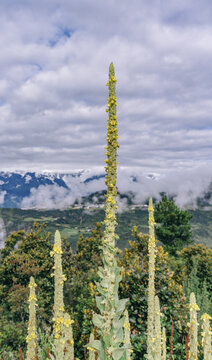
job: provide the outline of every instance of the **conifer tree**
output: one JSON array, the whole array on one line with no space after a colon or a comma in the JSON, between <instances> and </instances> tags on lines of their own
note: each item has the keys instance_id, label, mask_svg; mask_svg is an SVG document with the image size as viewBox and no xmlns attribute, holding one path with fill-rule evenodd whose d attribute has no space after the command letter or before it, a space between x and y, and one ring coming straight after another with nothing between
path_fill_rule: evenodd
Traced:
<instances>
[{"instance_id":1,"label":"conifer tree","mask_svg":"<svg viewBox=\"0 0 212 360\"><path fill-rule=\"evenodd\" d=\"M163 196L162 201L155 205L155 218L157 223L156 230L157 239L162 242L164 247L170 254L174 255L177 250L181 250L186 245L193 243L190 221L192 216L188 211L179 209L175 204L173 200L168 199L167 196Z\"/></svg>"}]
</instances>

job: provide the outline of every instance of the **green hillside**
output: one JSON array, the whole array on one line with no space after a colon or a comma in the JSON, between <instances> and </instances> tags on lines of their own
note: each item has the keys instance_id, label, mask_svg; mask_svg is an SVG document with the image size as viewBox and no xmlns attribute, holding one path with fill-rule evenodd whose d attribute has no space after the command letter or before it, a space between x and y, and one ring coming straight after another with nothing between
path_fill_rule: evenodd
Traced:
<instances>
[{"instance_id":1,"label":"green hillside","mask_svg":"<svg viewBox=\"0 0 212 360\"><path fill-rule=\"evenodd\" d=\"M6 234L8 235L13 231L23 229L27 231L30 229L34 221L46 223L48 232L49 230L53 235L57 228L61 231L62 236L66 237L70 242L74 250L80 233L84 235L89 235L90 231L95 227L96 222L104 220L104 208L83 208L73 208L65 210L32 210L10 209L0 209L0 217L4 220ZM128 241L131 237L132 227L136 225L141 232L146 233L148 232L148 226L147 209L139 208L134 209L130 209L121 213L117 217L118 222L117 231L120 238L117 245L121 248L127 247ZM193 233L194 241L200 243L207 245L212 248L212 210L191 210L193 217L191 221Z\"/></svg>"}]
</instances>

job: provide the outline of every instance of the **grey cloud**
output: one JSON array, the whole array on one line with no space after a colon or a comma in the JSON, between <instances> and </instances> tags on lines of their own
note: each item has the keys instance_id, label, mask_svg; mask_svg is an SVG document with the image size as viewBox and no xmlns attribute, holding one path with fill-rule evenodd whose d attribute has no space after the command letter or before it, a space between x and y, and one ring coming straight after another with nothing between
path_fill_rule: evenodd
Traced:
<instances>
[{"instance_id":1,"label":"grey cloud","mask_svg":"<svg viewBox=\"0 0 212 360\"><path fill-rule=\"evenodd\" d=\"M211 162L211 115L212 111L211 90L212 33L211 20L211 3L205 0L201 4L197 1L133 1L80 1L44 1L31 1L5 2L0 3L0 21L1 25L0 42L2 53L0 60L0 123L1 127L0 144L0 161L2 170L12 169L41 170L69 170L80 168L103 167L106 124L105 104L107 97L107 90L106 86L108 66L112 59L115 65L118 79L117 87L120 142L119 161L122 166L134 168L139 167L141 173L152 170L162 173L177 169L200 167Z\"/></svg>"}]
</instances>

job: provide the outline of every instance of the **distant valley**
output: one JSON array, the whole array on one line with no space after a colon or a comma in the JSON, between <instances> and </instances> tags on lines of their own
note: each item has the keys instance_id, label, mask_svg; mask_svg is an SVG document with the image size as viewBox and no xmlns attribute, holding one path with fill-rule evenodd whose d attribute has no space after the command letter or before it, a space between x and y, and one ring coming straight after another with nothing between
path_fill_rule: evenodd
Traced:
<instances>
[{"instance_id":1,"label":"distant valley","mask_svg":"<svg viewBox=\"0 0 212 360\"><path fill-rule=\"evenodd\" d=\"M24 229L24 230L29 231L32 226L34 221L47 224L46 230L51 232L53 242L53 236L56 230L59 229L63 237L66 237L71 244L72 248L76 249L76 243L80 234L87 236L91 235L91 230L95 228L96 222L101 222L104 218L104 209L99 207L93 208L89 208L89 206L78 208L71 208L64 210L32 210L10 209L1 209L0 214L0 246L3 247L5 238L13 231ZM130 209L129 209L117 214L117 218L118 222L117 231L119 238L117 245L122 249L128 246L128 241L132 239L131 232L134 225L138 226L138 230L145 234L148 233L148 209L130 206ZM212 210L191 210L193 217L191 221L194 241L197 243L201 243L212 248Z\"/></svg>"}]
</instances>

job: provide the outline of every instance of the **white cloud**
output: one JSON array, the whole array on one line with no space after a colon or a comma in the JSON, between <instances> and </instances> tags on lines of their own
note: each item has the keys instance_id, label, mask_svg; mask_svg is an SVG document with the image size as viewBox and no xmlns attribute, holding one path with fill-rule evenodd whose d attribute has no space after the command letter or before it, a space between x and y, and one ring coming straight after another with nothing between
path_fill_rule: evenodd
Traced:
<instances>
[{"instance_id":1,"label":"white cloud","mask_svg":"<svg viewBox=\"0 0 212 360\"><path fill-rule=\"evenodd\" d=\"M4 199L7 192L5 191L0 190L0 205L4 203Z\"/></svg>"},{"instance_id":2,"label":"white cloud","mask_svg":"<svg viewBox=\"0 0 212 360\"><path fill-rule=\"evenodd\" d=\"M119 169L118 174L117 185L120 193L125 194L131 192L135 203L140 204L144 204L150 196L159 201L162 193L166 192L169 196L173 196L177 205L182 208L197 208L198 199L203 199L206 194L211 191L212 177L212 169L206 166L202 166L191 169L184 169L171 171L162 175L157 173L151 174L140 172L139 168L132 170L132 168L127 168ZM83 182L91 176L103 174L98 170L83 173L77 176L69 175L65 175L63 179L67 185L69 189L64 188L57 185L42 185L37 189L31 189L30 196L23 199L21 207L26 208L52 209L57 208L66 208L72 205L77 199L80 203L82 198L92 193L106 189L104 181L104 177L98 178L89 182ZM126 199L118 198L119 212L124 211L127 206ZM97 201L94 198L94 203ZM210 199L207 201L210 203Z\"/></svg>"}]
</instances>

